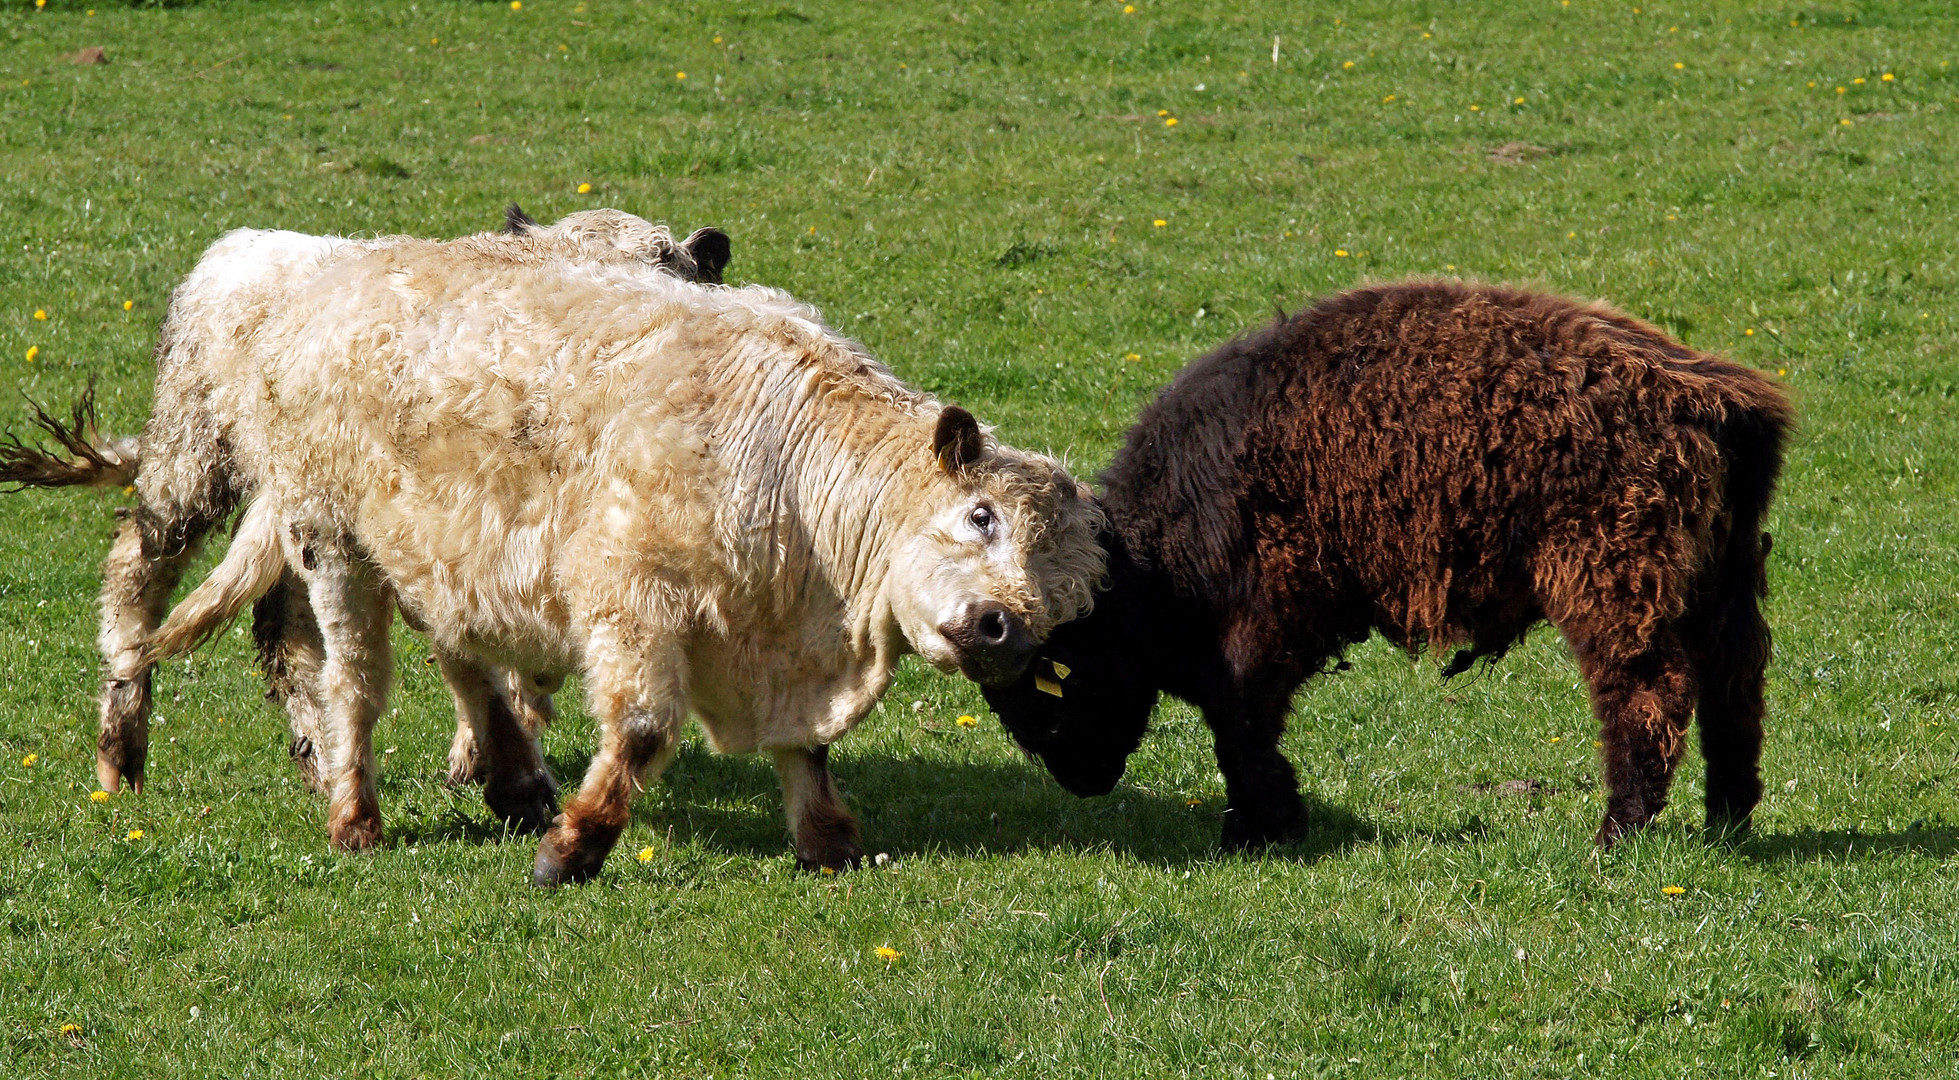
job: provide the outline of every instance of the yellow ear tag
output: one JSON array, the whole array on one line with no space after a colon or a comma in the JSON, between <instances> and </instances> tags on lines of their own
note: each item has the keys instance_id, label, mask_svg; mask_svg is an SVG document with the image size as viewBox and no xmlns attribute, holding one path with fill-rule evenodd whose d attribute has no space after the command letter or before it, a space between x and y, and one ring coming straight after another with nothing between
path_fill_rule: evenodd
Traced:
<instances>
[{"instance_id":1,"label":"yellow ear tag","mask_svg":"<svg viewBox=\"0 0 1959 1080\"><path fill-rule=\"evenodd\" d=\"M1044 676L1037 675L1035 679L1035 685L1038 690L1058 698L1063 697L1063 690L1060 684Z\"/></svg>"},{"instance_id":2,"label":"yellow ear tag","mask_svg":"<svg viewBox=\"0 0 1959 1080\"><path fill-rule=\"evenodd\" d=\"M1053 670L1058 678L1065 680L1071 673L1071 668L1057 661L1050 661Z\"/></svg>"}]
</instances>

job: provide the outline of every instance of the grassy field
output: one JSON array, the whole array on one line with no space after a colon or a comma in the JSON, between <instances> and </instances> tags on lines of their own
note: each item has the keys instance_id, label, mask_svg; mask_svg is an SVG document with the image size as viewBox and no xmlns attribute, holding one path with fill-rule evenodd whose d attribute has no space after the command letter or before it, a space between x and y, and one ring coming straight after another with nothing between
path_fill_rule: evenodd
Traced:
<instances>
[{"instance_id":1,"label":"grassy field","mask_svg":"<svg viewBox=\"0 0 1959 1080\"><path fill-rule=\"evenodd\" d=\"M0 421L19 427L24 395L65 403L93 376L113 427L132 431L147 413L152 338L171 287L222 231L239 226L452 236L489 227L512 198L543 219L602 204L734 236L732 278L789 288L912 380L1092 473L1146 397L1186 359L1283 309L1361 281L1428 273L1528 283L1601 298L1786 380L1805 416L1773 522L1771 728L1756 836L1733 850L1703 843L1695 759L1656 828L1601 859L1588 842L1602 806L1585 697L1564 645L1542 632L1493 672L1448 683L1376 641L1301 695L1289 740L1317 815L1307 842L1254 859L1215 853L1222 789L1200 721L1170 707L1116 795L1077 802L1017 755L972 688L914 666L833 760L884 867L832 878L796 874L767 763L710 754L696 731L596 884L544 894L527 884L533 841L502 836L476 794L441 783L450 707L419 638L398 634L400 683L381 733L386 849L355 858L326 851L323 804L299 787L240 630L161 675L147 791L91 802L96 573L119 494L17 494L0 503L0 1076L51 1076L1684 1076L1951 1076L1959 1057L1959 709L1954 303L1959 296L1959 21L1946 2L1713 2L991 3L211 3L161 10L4 0L0 24ZM546 749L569 783L595 742L572 686ZM67 60L102 45L107 65Z\"/></svg>"}]
</instances>

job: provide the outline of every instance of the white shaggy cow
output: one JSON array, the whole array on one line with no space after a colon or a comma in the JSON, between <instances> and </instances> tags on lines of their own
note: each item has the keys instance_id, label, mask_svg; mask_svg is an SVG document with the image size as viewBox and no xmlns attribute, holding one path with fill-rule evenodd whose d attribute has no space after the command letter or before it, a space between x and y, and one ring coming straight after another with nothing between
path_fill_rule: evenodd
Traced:
<instances>
[{"instance_id":1,"label":"white shaggy cow","mask_svg":"<svg viewBox=\"0 0 1959 1080\"><path fill-rule=\"evenodd\" d=\"M191 399L220 378L204 367L207 358L224 355L227 340L258 335L262 323L313 277L338 259L406 242L402 236L366 240L241 228L211 246L173 297L158 358L161 388ZM97 774L104 788L141 787L146 749L150 675L140 650L203 531L247 493L240 476L207 476L208 486L226 498L181 523L174 542L145 544L143 515L125 525L109 567L103 606L102 646L106 657ZM580 212L543 227L513 203L507 208L503 232L476 238L513 258L577 258L672 274L687 280L718 283L729 256L728 239L716 229L701 229L677 243L666 227L610 208ZM326 736L318 678L324 655L320 633L300 579L287 573L255 604L253 630L269 690L288 712L293 757L309 787L322 788L319 755ZM104 438L95 429L91 396L86 394L67 423L37 410L37 421L68 453L64 458L27 447L16 440L0 449L0 482L23 486L126 485L140 472L139 440ZM459 718L449 757L452 783L484 778L476 729L526 743L554 714L551 697L558 680L501 670L494 675L497 692L486 697L468 686L474 675L437 650L443 677L451 682ZM542 828L555 812L555 786L534 749L516 745L503 751L505 762L531 761L535 768L490 780L485 793L490 806L515 825ZM480 707L498 715L472 716Z\"/></svg>"},{"instance_id":2,"label":"white shaggy cow","mask_svg":"<svg viewBox=\"0 0 1959 1080\"><path fill-rule=\"evenodd\" d=\"M390 613L397 602L457 666L458 692L491 693L493 663L537 674L578 670L604 738L580 791L541 842L534 879L546 885L595 875L626 822L631 791L666 763L690 709L719 749L773 753L801 864L842 868L859 858L855 825L828 779L825 748L871 709L905 651L988 684L1013 678L1052 625L1086 610L1104 557L1094 538L1102 520L1086 490L1050 459L994 444L967 414L912 390L806 308L771 290L706 288L592 259L519 257L469 237L449 244L402 242L336 260L260 321L258 333L200 357L201 385L159 385L138 486L155 534L167 538L224 503L211 489L221 479L250 493L226 558L153 635L145 664L188 650L290 571L304 580L325 646L320 682L332 731L330 835L341 848L366 848L381 837L369 733L387 694Z\"/></svg>"}]
</instances>

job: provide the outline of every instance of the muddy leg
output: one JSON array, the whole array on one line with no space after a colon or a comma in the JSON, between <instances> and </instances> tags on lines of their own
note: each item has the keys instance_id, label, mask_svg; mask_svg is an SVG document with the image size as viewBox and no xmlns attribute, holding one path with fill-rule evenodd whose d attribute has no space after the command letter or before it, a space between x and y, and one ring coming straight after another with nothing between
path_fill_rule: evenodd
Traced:
<instances>
[{"instance_id":1,"label":"muddy leg","mask_svg":"<svg viewBox=\"0 0 1959 1080\"><path fill-rule=\"evenodd\" d=\"M330 800L329 835L334 847L356 852L379 844L383 830L376 795L372 729L385 703L393 663L389 637L394 600L377 571L351 554L320 544L308 549L313 568L306 572L309 600L325 646L318 687L329 734L326 779Z\"/></svg>"},{"instance_id":2,"label":"muddy leg","mask_svg":"<svg viewBox=\"0 0 1959 1080\"><path fill-rule=\"evenodd\" d=\"M143 787L151 704L152 666L144 663L142 645L161 622L172 593L210 524L202 519L165 529L149 511L141 509L121 519L105 564L98 645L104 659L97 758L98 783L104 790L115 791L125 782L136 791Z\"/></svg>"},{"instance_id":3,"label":"muddy leg","mask_svg":"<svg viewBox=\"0 0 1959 1080\"><path fill-rule=\"evenodd\" d=\"M827 869L837 871L857 868L865 854L859 844L858 824L840 798L827 767L830 746L824 745L811 749L796 747L771 751L783 790L786 813L794 841L798 867L805 870Z\"/></svg>"},{"instance_id":4,"label":"muddy leg","mask_svg":"<svg viewBox=\"0 0 1959 1080\"><path fill-rule=\"evenodd\" d=\"M533 882L542 888L587 880L596 875L629 819L630 799L644 779L655 778L672 758L686 710L684 656L678 646L664 643L637 650L638 656L619 656L620 647L601 645L588 661L586 684L592 707L602 726L602 743L578 792L542 839L534 865ZM618 639L610 633L594 637L608 644Z\"/></svg>"},{"instance_id":5,"label":"muddy leg","mask_svg":"<svg viewBox=\"0 0 1959 1080\"><path fill-rule=\"evenodd\" d=\"M315 620L304 581L289 571L254 605L253 632L260 666L267 683L267 698L279 704L288 716L290 735L289 752L303 780L312 791L323 792L327 789L322 767L327 739L325 708L319 693L319 680L325 657L320 628Z\"/></svg>"},{"instance_id":6,"label":"muddy leg","mask_svg":"<svg viewBox=\"0 0 1959 1080\"><path fill-rule=\"evenodd\" d=\"M1648 824L1665 806L1674 770L1683 752L1687 727L1695 705L1696 686L1688 656L1671 632L1664 632L1646 647L1611 647L1618 643L1594 641L1578 650L1580 664L1590 684L1593 709L1601 725L1603 767L1608 793L1607 815L1593 839L1604 848Z\"/></svg>"},{"instance_id":7,"label":"muddy leg","mask_svg":"<svg viewBox=\"0 0 1959 1080\"><path fill-rule=\"evenodd\" d=\"M455 702L459 731L470 731L480 767L476 770L485 781L485 804L511 827L527 831L541 831L549 825L557 809L557 786L544 762L534 737L521 726L509 707L504 693L508 685L503 672L470 658L437 651L437 659Z\"/></svg>"}]
</instances>

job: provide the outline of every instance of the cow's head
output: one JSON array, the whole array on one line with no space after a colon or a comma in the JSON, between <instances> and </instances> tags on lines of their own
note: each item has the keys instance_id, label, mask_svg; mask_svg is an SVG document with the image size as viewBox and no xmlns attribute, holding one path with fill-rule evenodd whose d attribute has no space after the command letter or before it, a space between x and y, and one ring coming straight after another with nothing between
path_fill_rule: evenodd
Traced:
<instances>
[{"instance_id":1,"label":"cow's head","mask_svg":"<svg viewBox=\"0 0 1959 1080\"><path fill-rule=\"evenodd\" d=\"M1151 621L1119 579L1097 596L1092 613L1057 627L1021 676L1008 684L981 687L986 700L1021 748L1042 762L1060 784L1075 795L1086 797L1108 794L1123 775L1127 760L1141 742L1160 691L1139 635L1150 631Z\"/></svg>"},{"instance_id":2,"label":"cow's head","mask_svg":"<svg viewBox=\"0 0 1959 1080\"><path fill-rule=\"evenodd\" d=\"M927 661L944 672L958 671L984 686L1010 683L1022 674L1038 646L1055 626L1090 609L1093 588L1104 572L1105 556L1096 539L1104 518L1091 493L1053 459L996 444L980 428L970 413L955 406L942 410L930 445L934 464L914 506L914 527L907 529L894 556L887 597L905 638Z\"/></svg>"}]
</instances>

